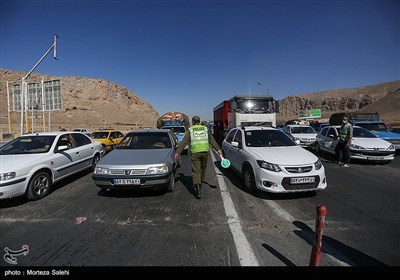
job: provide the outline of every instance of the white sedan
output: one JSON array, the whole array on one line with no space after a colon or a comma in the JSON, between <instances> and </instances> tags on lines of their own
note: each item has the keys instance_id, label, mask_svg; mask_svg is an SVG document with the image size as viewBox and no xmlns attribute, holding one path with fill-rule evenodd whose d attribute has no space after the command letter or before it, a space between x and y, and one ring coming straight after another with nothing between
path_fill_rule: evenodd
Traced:
<instances>
[{"instance_id":1,"label":"white sedan","mask_svg":"<svg viewBox=\"0 0 400 280\"><path fill-rule=\"evenodd\" d=\"M299 146L283 132L272 128L264 127L245 127L241 128L235 128L230 131L222 143L222 148L226 159L230 160L233 169L243 176L245 186L249 192L253 192L257 189L274 193L283 193L313 191L324 190L327 186L327 182L324 167L319 159L314 154Z\"/></svg>"},{"instance_id":2,"label":"white sedan","mask_svg":"<svg viewBox=\"0 0 400 280\"><path fill-rule=\"evenodd\" d=\"M354 125L353 130L353 135L352 142L350 146L350 158L355 159L371 161L376 161L389 162L394 159L395 151L394 145L387 141L379 138L368 130ZM317 153L324 151L335 155L335 147L338 141L340 126L327 126L321 130L319 134L317 135L315 147Z\"/></svg>"},{"instance_id":3,"label":"white sedan","mask_svg":"<svg viewBox=\"0 0 400 280\"><path fill-rule=\"evenodd\" d=\"M44 133L26 134L15 139L0 147L0 199L4 199L24 195L29 200L35 200L40 199L47 195L52 184L66 177L89 168L93 169L101 158L104 152L101 143L93 141L83 133L77 132L48 132Z\"/></svg>"}]
</instances>

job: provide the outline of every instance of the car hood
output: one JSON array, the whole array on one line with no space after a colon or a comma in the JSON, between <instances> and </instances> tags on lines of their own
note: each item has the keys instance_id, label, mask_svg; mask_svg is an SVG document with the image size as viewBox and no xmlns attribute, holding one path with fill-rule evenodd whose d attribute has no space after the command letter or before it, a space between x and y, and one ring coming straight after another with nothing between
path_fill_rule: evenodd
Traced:
<instances>
[{"instance_id":1,"label":"car hood","mask_svg":"<svg viewBox=\"0 0 400 280\"><path fill-rule=\"evenodd\" d=\"M352 138L352 144L360 146L364 148L376 148L385 149L387 148L392 144L387 141L380 138Z\"/></svg>"},{"instance_id":2,"label":"car hood","mask_svg":"<svg viewBox=\"0 0 400 280\"><path fill-rule=\"evenodd\" d=\"M40 161L46 155L42 154L23 154L19 155L0 155L0 173L11 171L22 168L26 166L38 164Z\"/></svg>"},{"instance_id":3,"label":"car hood","mask_svg":"<svg viewBox=\"0 0 400 280\"><path fill-rule=\"evenodd\" d=\"M381 138L394 139L400 139L400 134L392 132L375 131L370 131L372 132L376 135Z\"/></svg>"},{"instance_id":4,"label":"car hood","mask_svg":"<svg viewBox=\"0 0 400 280\"><path fill-rule=\"evenodd\" d=\"M172 149L156 149L140 150L118 149L114 149L102 158L98 164L99 165L150 165L164 163L172 152Z\"/></svg>"},{"instance_id":5,"label":"car hood","mask_svg":"<svg viewBox=\"0 0 400 280\"><path fill-rule=\"evenodd\" d=\"M285 166L295 165L312 164L318 160L318 159L315 155L299 146L290 146L286 147L256 147L248 148L249 152L255 156L257 160L263 160L267 162L276 164L281 165L287 165Z\"/></svg>"}]
</instances>

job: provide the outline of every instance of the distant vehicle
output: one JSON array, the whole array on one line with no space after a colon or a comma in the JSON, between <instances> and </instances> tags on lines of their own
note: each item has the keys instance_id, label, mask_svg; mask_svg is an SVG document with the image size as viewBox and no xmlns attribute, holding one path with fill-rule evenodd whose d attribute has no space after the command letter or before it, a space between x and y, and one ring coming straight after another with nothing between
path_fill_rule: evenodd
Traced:
<instances>
[{"instance_id":1,"label":"distant vehicle","mask_svg":"<svg viewBox=\"0 0 400 280\"><path fill-rule=\"evenodd\" d=\"M228 100L224 100L213 109L214 125L214 137L220 145L230 129L241 126L247 126L259 124L276 127L276 114L278 111L278 104L272 96L246 95L236 95Z\"/></svg>"},{"instance_id":2,"label":"distant vehicle","mask_svg":"<svg viewBox=\"0 0 400 280\"><path fill-rule=\"evenodd\" d=\"M222 143L222 147L225 157L231 161L231 168L243 176L245 186L249 192L253 192L257 189L268 192L277 193L302 192L323 190L327 187L327 183L324 167L319 159L314 154L299 146L294 142L283 132L270 127L239 127L231 130Z\"/></svg>"},{"instance_id":3,"label":"distant vehicle","mask_svg":"<svg viewBox=\"0 0 400 280\"><path fill-rule=\"evenodd\" d=\"M353 135L352 142L350 146L350 158L355 159L371 161L381 161L387 163L394 159L395 151L394 145L389 142L379 138L374 134L368 130L357 126L353 126ZM317 153L326 152L333 154L335 154L335 147L338 141L340 126L328 126L323 128L317 136L315 147Z\"/></svg>"},{"instance_id":4,"label":"distant vehicle","mask_svg":"<svg viewBox=\"0 0 400 280\"><path fill-rule=\"evenodd\" d=\"M161 129L168 129L170 130L176 135L178 143L182 142L183 139L187 130L185 126L183 125L164 125L166 126L162 126ZM188 145L186 145L184 149L185 152L189 151L188 150Z\"/></svg>"},{"instance_id":5,"label":"distant vehicle","mask_svg":"<svg viewBox=\"0 0 400 280\"><path fill-rule=\"evenodd\" d=\"M14 139L0 147L0 199L9 198L24 195L29 200L37 200L46 196L49 192L52 185L60 180L89 168L94 168L104 152L100 143L93 141L83 133L75 132L48 132L44 133L27 134Z\"/></svg>"},{"instance_id":6,"label":"distant vehicle","mask_svg":"<svg viewBox=\"0 0 400 280\"><path fill-rule=\"evenodd\" d=\"M76 128L72 130L75 132L81 132L87 135L90 135L90 132L85 128Z\"/></svg>"},{"instance_id":7,"label":"distant vehicle","mask_svg":"<svg viewBox=\"0 0 400 280\"><path fill-rule=\"evenodd\" d=\"M101 143L105 152L108 152L112 150L118 144L119 144L122 139L125 135L123 132L117 130L109 129L102 129L102 130L91 132L90 137L95 141L97 141Z\"/></svg>"},{"instance_id":8,"label":"distant vehicle","mask_svg":"<svg viewBox=\"0 0 400 280\"><path fill-rule=\"evenodd\" d=\"M307 125L287 125L283 130L286 134L290 135L290 136L295 142L299 141L299 145L303 147L309 147L313 146L316 140L317 133L316 132L311 126Z\"/></svg>"},{"instance_id":9,"label":"distant vehicle","mask_svg":"<svg viewBox=\"0 0 400 280\"><path fill-rule=\"evenodd\" d=\"M127 134L116 148L113 150L98 163L92 176L94 183L104 191L123 189L138 189L145 188L158 189L162 188L171 193L174 189L175 180L174 176L177 168L181 165L180 159L174 160L175 150L178 144L176 137L171 130L161 129L153 129L149 130L142 130L132 131Z\"/></svg>"},{"instance_id":10,"label":"distant vehicle","mask_svg":"<svg viewBox=\"0 0 400 280\"><path fill-rule=\"evenodd\" d=\"M396 150L400 150L400 134L398 133L393 132L388 128L384 122L380 121L353 121L353 124L364 128L369 130L373 133L380 138L385 140L393 144Z\"/></svg>"}]
</instances>

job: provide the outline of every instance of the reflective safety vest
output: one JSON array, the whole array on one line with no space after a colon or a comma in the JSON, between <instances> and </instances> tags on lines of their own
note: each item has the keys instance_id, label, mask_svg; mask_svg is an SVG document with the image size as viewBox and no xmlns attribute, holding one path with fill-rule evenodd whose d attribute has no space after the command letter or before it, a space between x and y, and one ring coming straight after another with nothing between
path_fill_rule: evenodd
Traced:
<instances>
[{"instance_id":1,"label":"reflective safety vest","mask_svg":"<svg viewBox=\"0 0 400 280\"><path fill-rule=\"evenodd\" d=\"M350 126L349 128L350 124L348 123L343 125L342 125L340 129L340 138L343 142L344 141L348 138L350 133L349 134Z\"/></svg>"},{"instance_id":2,"label":"reflective safety vest","mask_svg":"<svg viewBox=\"0 0 400 280\"><path fill-rule=\"evenodd\" d=\"M209 147L208 132L207 127L200 125L193 125L193 126L189 128L191 141L190 148L190 149L192 153L204 152L208 152L209 151Z\"/></svg>"}]
</instances>

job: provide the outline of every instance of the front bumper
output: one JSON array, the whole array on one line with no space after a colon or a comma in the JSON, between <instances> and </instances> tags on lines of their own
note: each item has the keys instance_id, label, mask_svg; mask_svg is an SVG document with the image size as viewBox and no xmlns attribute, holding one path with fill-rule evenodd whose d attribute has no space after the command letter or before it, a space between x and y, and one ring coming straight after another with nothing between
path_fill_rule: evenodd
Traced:
<instances>
[{"instance_id":1,"label":"front bumper","mask_svg":"<svg viewBox=\"0 0 400 280\"><path fill-rule=\"evenodd\" d=\"M314 170L314 168L311 172L301 173L290 173L283 171L279 172L275 172L271 171L261 168L256 168L256 185L258 189L268 192L275 193L289 193L298 192L317 191L324 190L327 186L327 182L325 172L323 167L318 170ZM290 182L290 178L310 178L312 177L315 182L311 183L291 184Z\"/></svg>"},{"instance_id":2,"label":"front bumper","mask_svg":"<svg viewBox=\"0 0 400 280\"><path fill-rule=\"evenodd\" d=\"M141 189L145 188L150 189L158 189L163 187L169 183L174 173L170 172L168 174L158 175L127 176L117 175L100 175L92 174L92 178L95 184L99 187L103 189ZM114 179L139 179L141 184L114 184Z\"/></svg>"}]
</instances>

